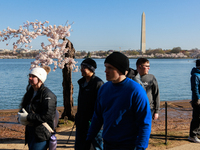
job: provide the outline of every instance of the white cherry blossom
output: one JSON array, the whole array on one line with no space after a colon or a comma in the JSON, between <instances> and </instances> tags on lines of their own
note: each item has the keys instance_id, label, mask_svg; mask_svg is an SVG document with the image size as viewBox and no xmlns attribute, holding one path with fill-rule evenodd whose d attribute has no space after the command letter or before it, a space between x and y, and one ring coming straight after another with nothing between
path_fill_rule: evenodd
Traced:
<instances>
[{"instance_id":1,"label":"white cherry blossom","mask_svg":"<svg viewBox=\"0 0 200 150\"><path fill-rule=\"evenodd\" d=\"M7 46L11 39L16 38L16 42L13 42L13 48L14 52L16 51L18 47L22 47L23 46L27 48L32 48L31 44L32 40L37 38L39 36L46 36L48 42L49 40L50 44L46 45L42 42L41 41L41 46L43 50L35 57L35 61L31 63L31 69L35 67L54 64L54 72L57 68L57 66L62 69L63 69L65 64L67 64L72 70L73 68L76 72L78 67L75 66L76 63L73 58L65 58L65 53L67 53L69 49L65 48L68 41L66 40L62 40L63 38L71 36L70 35L70 33L71 25L64 25L66 26L58 25L60 26L52 25L48 25L49 21L47 21L43 22L35 20L37 21L33 22L26 21L23 26L20 26L19 29L12 29L8 27L0 32L0 41L5 42L3 41L8 41Z\"/></svg>"}]
</instances>

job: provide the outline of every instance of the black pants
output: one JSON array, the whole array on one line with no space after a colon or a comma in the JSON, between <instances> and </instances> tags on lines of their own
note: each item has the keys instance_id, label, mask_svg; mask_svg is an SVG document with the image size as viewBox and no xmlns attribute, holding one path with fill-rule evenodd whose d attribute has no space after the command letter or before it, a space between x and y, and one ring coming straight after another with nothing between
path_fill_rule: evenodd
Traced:
<instances>
[{"instance_id":1,"label":"black pants","mask_svg":"<svg viewBox=\"0 0 200 150\"><path fill-rule=\"evenodd\" d=\"M193 109L192 120L190 126L190 137L194 137L195 136L200 135L200 106L193 104L192 105Z\"/></svg>"}]
</instances>

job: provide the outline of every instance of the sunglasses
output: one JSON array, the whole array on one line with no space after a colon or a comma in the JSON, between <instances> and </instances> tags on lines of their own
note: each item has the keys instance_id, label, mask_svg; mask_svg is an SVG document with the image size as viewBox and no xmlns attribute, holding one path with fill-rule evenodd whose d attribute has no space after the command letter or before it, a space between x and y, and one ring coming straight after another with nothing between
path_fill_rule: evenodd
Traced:
<instances>
[{"instance_id":1,"label":"sunglasses","mask_svg":"<svg viewBox=\"0 0 200 150\"><path fill-rule=\"evenodd\" d=\"M150 65L140 65L145 67L147 68L150 68Z\"/></svg>"}]
</instances>

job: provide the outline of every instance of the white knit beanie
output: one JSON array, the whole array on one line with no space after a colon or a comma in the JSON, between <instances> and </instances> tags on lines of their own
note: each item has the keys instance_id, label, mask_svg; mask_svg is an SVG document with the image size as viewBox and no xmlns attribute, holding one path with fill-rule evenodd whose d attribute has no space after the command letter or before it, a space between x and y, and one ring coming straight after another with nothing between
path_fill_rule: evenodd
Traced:
<instances>
[{"instance_id":1,"label":"white knit beanie","mask_svg":"<svg viewBox=\"0 0 200 150\"><path fill-rule=\"evenodd\" d=\"M37 77L43 82L41 83L44 83L47 77L47 71L46 73L45 69L41 68L33 68L30 72L29 74L35 75Z\"/></svg>"}]
</instances>

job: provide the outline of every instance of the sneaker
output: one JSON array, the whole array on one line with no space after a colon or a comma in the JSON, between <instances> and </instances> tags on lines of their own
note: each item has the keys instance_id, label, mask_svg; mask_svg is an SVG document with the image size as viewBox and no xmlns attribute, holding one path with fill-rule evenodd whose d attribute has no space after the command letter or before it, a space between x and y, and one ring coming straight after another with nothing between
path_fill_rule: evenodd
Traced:
<instances>
[{"instance_id":1,"label":"sneaker","mask_svg":"<svg viewBox=\"0 0 200 150\"><path fill-rule=\"evenodd\" d=\"M189 141L197 143L200 143L200 141L197 136L191 137L189 135L188 139Z\"/></svg>"}]
</instances>

